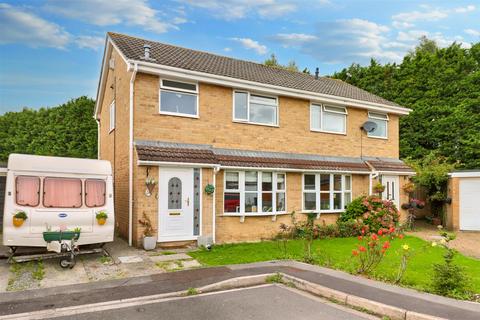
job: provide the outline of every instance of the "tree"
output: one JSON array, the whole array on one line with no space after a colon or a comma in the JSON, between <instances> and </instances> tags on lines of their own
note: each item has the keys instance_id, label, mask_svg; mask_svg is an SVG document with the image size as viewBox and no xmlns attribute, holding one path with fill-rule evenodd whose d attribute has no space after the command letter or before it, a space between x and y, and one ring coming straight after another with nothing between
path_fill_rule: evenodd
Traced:
<instances>
[{"instance_id":1,"label":"tree","mask_svg":"<svg viewBox=\"0 0 480 320\"><path fill-rule=\"evenodd\" d=\"M439 48L434 41L423 37L415 50L406 55L400 64L390 63L383 65L372 59L369 65L364 67L356 64L344 69L333 76L413 110L410 114L400 119L400 157L420 160L432 153L458 168L480 168L480 89L480 43L475 44L468 50L455 43L446 48Z\"/></svg>"},{"instance_id":2,"label":"tree","mask_svg":"<svg viewBox=\"0 0 480 320\"><path fill-rule=\"evenodd\" d=\"M97 126L93 116L95 101L86 97L79 97L57 107L34 110L26 108L19 112L8 112L0 117L0 160L7 160L9 153L25 153L29 154L91 158L97 158Z\"/></svg>"},{"instance_id":3,"label":"tree","mask_svg":"<svg viewBox=\"0 0 480 320\"><path fill-rule=\"evenodd\" d=\"M299 69L295 61L294 60L290 60L287 65L283 65L279 63L275 54L273 52L270 57L263 62L263 64L267 66L279 68L291 71L295 71L297 72L300 70Z\"/></svg>"}]
</instances>

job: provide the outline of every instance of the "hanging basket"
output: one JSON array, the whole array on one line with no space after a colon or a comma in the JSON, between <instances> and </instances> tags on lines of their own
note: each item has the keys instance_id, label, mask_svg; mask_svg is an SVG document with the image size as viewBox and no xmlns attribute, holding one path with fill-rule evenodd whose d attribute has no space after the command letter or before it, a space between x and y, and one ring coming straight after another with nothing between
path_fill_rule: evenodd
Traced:
<instances>
[{"instance_id":1,"label":"hanging basket","mask_svg":"<svg viewBox=\"0 0 480 320\"><path fill-rule=\"evenodd\" d=\"M215 188L212 184L208 184L206 185L204 190L206 194L210 195L214 193L215 189Z\"/></svg>"}]
</instances>

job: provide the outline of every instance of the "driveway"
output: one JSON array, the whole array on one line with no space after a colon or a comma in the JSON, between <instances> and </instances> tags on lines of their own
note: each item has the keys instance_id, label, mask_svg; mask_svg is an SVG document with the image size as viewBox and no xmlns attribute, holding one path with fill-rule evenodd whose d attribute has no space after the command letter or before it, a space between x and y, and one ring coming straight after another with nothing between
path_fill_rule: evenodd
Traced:
<instances>
[{"instance_id":1,"label":"driveway","mask_svg":"<svg viewBox=\"0 0 480 320\"><path fill-rule=\"evenodd\" d=\"M465 255L479 259L480 259L480 232L472 232L460 231L456 233L456 239L450 242L451 246L457 250ZM416 221L415 226L415 231L408 233L410 234L419 237L428 241L438 240L439 233L437 227L434 226L423 221Z\"/></svg>"},{"instance_id":2,"label":"driveway","mask_svg":"<svg viewBox=\"0 0 480 320\"><path fill-rule=\"evenodd\" d=\"M299 291L276 285L266 285L244 289L225 291L202 295L170 299L149 304L142 304L141 300L130 306L114 309L99 311L90 310L87 306L80 315L66 315L57 319L74 320L100 320L129 319L134 320L139 319L146 320L150 319L169 320L199 319L220 320L226 319L233 320L256 319L268 320L315 319L332 320L349 319L354 320L375 319L379 318L337 305Z\"/></svg>"}]
</instances>

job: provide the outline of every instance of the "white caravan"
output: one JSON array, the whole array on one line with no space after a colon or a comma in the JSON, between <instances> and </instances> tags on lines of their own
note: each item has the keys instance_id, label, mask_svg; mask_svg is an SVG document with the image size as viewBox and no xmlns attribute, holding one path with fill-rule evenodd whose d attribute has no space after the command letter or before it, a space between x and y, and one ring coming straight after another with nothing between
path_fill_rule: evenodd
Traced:
<instances>
[{"instance_id":1,"label":"white caravan","mask_svg":"<svg viewBox=\"0 0 480 320\"><path fill-rule=\"evenodd\" d=\"M64 235L72 231L80 234L75 245L98 244L114 241L114 209L112 171L110 162L102 160L11 154L8 160L7 176L5 192L3 231L3 245L13 248L24 246L35 247L48 247L46 235L51 236L59 232Z\"/></svg>"}]
</instances>

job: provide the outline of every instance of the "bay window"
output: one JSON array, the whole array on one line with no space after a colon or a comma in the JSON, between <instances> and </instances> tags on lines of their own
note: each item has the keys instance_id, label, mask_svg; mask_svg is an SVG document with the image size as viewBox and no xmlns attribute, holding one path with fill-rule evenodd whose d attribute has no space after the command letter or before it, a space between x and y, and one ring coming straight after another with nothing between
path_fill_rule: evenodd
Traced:
<instances>
[{"instance_id":1,"label":"bay window","mask_svg":"<svg viewBox=\"0 0 480 320\"><path fill-rule=\"evenodd\" d=\"M389 118L387 114L368 112L368 120L373 122L376 123L377 127L373 132L368 132L368 137L383 138L387 139L388 135L388 122Z\"/></svg>"},{"instance_id":2,"label":"bay window","mask_svg":"<svg viewBox=\"0 0 480 320\"><path fill-rule=\"evenodd\" d=\"M285 173L257 171L225 171L224 196L224 213L234 213L250 215L276 213L286 213L286 177Z\"/></svg>"},{"instance_id":3,"label":"bay window","mask_svg":"<svg viewBox=\"0 0 480 320\"><path fill-rule=\"evenodd\" d=\"M277 98L252 94L248 92L234 91L234 109L233 113L235 121L275 126L278 125L278 102Z\"/></svg>"},{"instance_id":4,"label":"bay window","mask_svg":"<svg viewBox=\"0 0 480 320\"><path fill-rule=\"evenodd\" d=\"M338 212L343 211L346 206L351 202L351 176L349 175L322 173L303 174L303 211L332 212Z\"/></svg>"},{"instance_id":5,"label":"bay window","mask_svg":"<svg viewBox=\"0 0 480 320\"><path fill-rule=\"evenodd\" d=\"M197 84L176 81L166 80L161 80L160 93L160 113L165 114L192 117L198 117L198 91Z\"/></svg>"},{"instance_id":6,"label":"bay window","mask_svg":"<svg viewBox=\"0 0 480 320\"><path fill-rule=\"evenodd\" d=\"M341 107L325 106L313 104L310 107L310 126L312 131L318 131L332 133L337 133L346 134L346 119L347 111L345 107Z\"/></svg>"}]
</instances>

